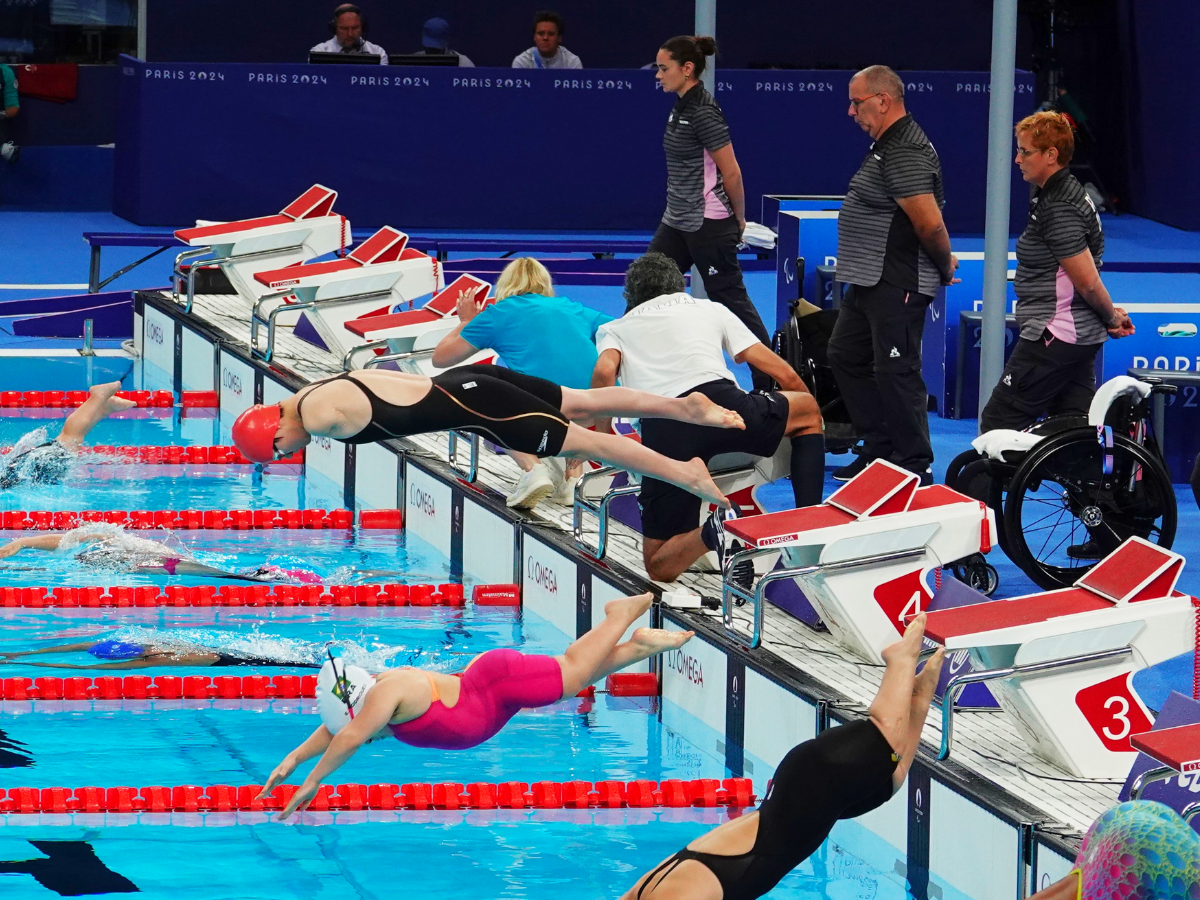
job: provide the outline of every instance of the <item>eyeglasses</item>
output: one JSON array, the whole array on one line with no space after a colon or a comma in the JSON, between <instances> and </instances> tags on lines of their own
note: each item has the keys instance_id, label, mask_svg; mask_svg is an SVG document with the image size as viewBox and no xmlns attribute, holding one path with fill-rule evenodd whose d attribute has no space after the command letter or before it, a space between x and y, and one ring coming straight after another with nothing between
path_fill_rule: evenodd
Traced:
<instances>
[{"instance_id":1,"label":"eyeglasses","mask_svg":"<svg viewBox=\"0 0 1200 900\"><path fill-rule=\"evenodd\" d=\"M862 104L884 92L877 92L864 98L850 98L849 102L857 111Z\"/></svg>"},{"instance_id":2,"label":"eyeglasses","mask_svg":"<svg viewBox=\"0 0 1200 900\"><path fill-rule=\"evenodd\" d=\"M1027 158L1035 153L1044 152L1040 149L1036 148L1027 150L1018 146L1017 151L1018 155L1022 158Z\"/></svg>"}]
</instances>

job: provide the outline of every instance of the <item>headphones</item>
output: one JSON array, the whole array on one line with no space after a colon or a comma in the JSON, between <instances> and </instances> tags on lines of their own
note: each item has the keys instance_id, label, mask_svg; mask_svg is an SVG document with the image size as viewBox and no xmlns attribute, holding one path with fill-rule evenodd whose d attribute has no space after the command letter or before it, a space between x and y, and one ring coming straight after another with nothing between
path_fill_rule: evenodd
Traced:
<instances>
[{"instance_id":1,"label":"headphones","mask_svg":"<svg viewBox=\"0 0 1200 900\"><path fill-rule=\"evenodd\" d=\"M354 13L359 15L361 22L361 34L364 39L368 32L368 23L367 19L358 6L352 3L344 3L336 7L330 20L328 26L331 35L336 36L337 32L337 21L340 15L347 13Z\"/></svg>"}]
</instances>

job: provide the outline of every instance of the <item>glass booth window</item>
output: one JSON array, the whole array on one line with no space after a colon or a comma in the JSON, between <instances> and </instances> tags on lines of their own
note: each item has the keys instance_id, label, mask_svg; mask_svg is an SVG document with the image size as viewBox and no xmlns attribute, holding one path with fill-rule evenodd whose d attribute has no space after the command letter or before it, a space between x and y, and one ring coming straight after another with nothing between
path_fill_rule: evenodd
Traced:
<instances>
[{"instance_id":1,"label":"glass booth window","mask_svg":"<svg viewBox=\"0 0 1200 900\"><path fill-rule=\"evenodd\" d=\"M45 62L114 63L120 53L137 53L137 0L0 0L0 61L17 62Z\"/></svg>"}]
</instances>

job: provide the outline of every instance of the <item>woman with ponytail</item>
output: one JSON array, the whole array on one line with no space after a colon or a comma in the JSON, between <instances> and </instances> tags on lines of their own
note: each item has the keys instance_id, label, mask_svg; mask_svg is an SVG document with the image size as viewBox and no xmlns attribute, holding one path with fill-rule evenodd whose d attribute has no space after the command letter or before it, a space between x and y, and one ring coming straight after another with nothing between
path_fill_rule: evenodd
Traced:
<instances>
[{"instance_id":1,"label":"woman with ponytail","mask_svg":"<svg viewBox=\"0 0 1200 900\"><path fill-rule=\"evenodd\" d=\"M656 56L656 78L664 91L675 93L679 98L668 117L664 143L668 173L667 208L647 251L665 253L686 273L694 265L699 269L708 297L731 310L764 345L771 346L770 336L746 291L736 251L746 224L742 177L722 110L700 81L708 57L716 54L716 43L712 37L677 36L663 43ZM754 388L769 389L772 385L768 377L754 370Z\"/></svg>"}]
</instances>

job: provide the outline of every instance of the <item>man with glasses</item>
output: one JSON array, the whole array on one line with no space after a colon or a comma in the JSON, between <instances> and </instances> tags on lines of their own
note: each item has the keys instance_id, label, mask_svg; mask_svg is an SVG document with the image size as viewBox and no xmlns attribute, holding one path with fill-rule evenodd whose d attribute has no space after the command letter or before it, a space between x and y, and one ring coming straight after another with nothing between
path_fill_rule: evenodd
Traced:
<instances>
[{"instance_id":1,"label":"man with glasses","mask_svg":"<svg viewBox=\"0 0 1200 900\"><path fill-rule=\"evenodd\" d=\"M931 482L933 455L928 432L926 387L922 377L921 344L925 313L939 285L953 283L957 264L940 211L945 202L939 158L926 135L904 108L904 82L887 66L871 66L855 74L850 83L848 114L875 141L852 180L838 218L837 280L847 285L828 349L828 358L854 426L864 442L858 460L833 472L835 479L847 481L878 457L920 474L923 483Z\"/></svg>"}]
</instances>

